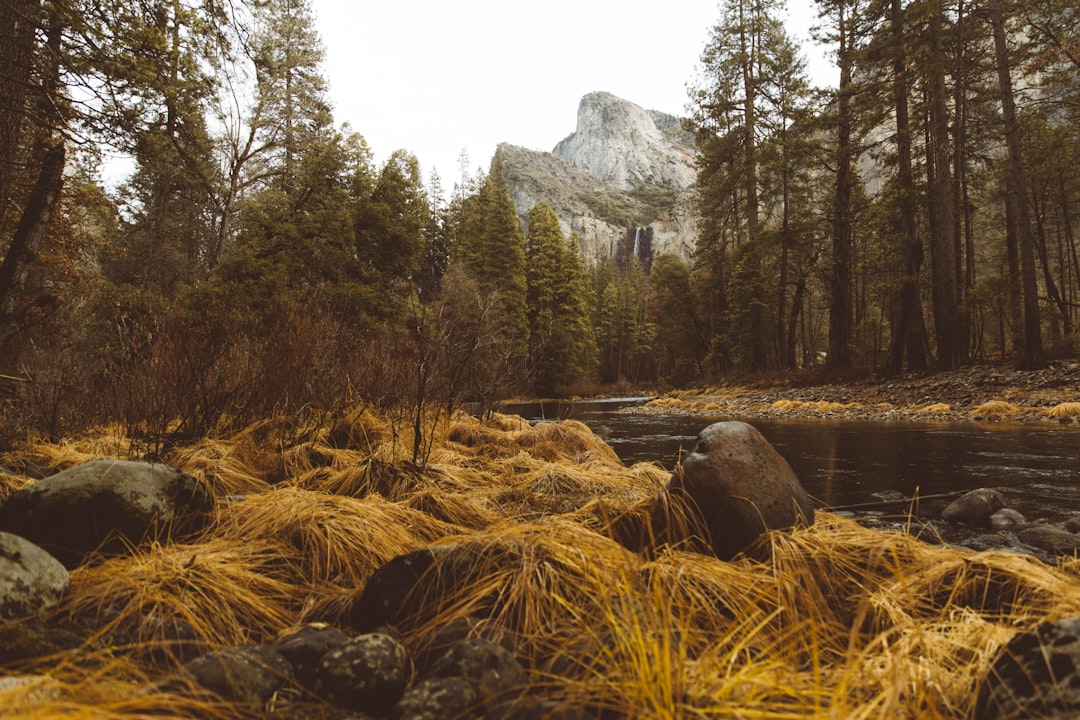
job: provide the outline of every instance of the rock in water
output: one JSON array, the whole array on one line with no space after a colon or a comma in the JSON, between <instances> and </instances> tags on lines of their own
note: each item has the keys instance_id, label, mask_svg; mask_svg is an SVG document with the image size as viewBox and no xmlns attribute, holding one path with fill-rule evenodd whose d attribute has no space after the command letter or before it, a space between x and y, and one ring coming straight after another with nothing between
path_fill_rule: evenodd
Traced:
<instances>
[{"instance_id":1,"label":"rock in water","mask_svg":"<svg viewBox=\"0 0 1080 720\"><path fill-rule=\"evenodd\" d=\"M24 618L56 605L70 584L70 575L61 563L45 551L24 538L0 531L0 621Z\"/></svg>"},{"instance_id":2,"label":"rock in water","mask_svg":"<svg viewBox=\"0 0 1080 720\"><path fill-rule=\"evenodd\" d=\"M975 716L976 720L998 720L1004 718L1080 718L1080 618L1068 618L1045 623L1026 633L1014 637L1005 647L993 665L980 691Z\"/></svg>"},{"instance_id":3,"label":"rock in water","mask_svg":"<svg viewBox=\"0 0 1080 720\"><path fill-rule=\"evenodd\" d=\"M992 516L998 511L1005 507L1005 499L999 491L988 488L980 488L966 493L949 504L942 512L942 518L948 522L978 525L988 525Z\"/></svg>"},{"instance_id":4,"label":"rock in water","mask_svg":"<svg viewBox=\"0 0 1080 720\"><path fill-rule=\"evenodd\" d=\"M669 483L669 492L675 495L682 494L696 507L708 530L713 551L722 559L729 559L747 548L758 537L769 530L789 528L799 523L812 524L814 515L813 504L788 463L753 426L739 421L714 423L701 432L693 449L682 461Z\"/></svg>"},{"instance_id":5,"label":"rock in water","mask_svg":"<svg viewBox=\"0 0 1080 720\"><path fill-rule=\"evenodd\" d=\"M41 480L12 494L0 507L0 530L19 535L42 547L69 568L78 565L88 553L98 549L108 552L123 552L125 547L148 538L156 538L199 529L206 523L214 502L212 493L202 481L168 466L128 461L98 460L78 466Z\"/></svg>"}]
</instances>

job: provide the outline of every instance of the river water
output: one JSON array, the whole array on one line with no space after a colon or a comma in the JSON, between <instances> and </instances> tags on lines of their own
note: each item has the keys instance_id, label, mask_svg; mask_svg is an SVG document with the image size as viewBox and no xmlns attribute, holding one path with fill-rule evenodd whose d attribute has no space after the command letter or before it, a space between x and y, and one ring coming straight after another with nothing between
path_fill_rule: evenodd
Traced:
<instances>
[{"instance_id":1,"label":"river water","mask_svg":"<svg viewBox=\"0 0 1080 720\"><path fill-rule=\"evenodd\" d=\"M930 497L985 487L998 488L1011 506L1031 520L1038 518L1057 521L1080 515L1080 430L1053 425L953 424L803 420L784 421L748 419L787 460L808 492L824 507L845 507L858 516L893 516L906 511L906 504L880 505L881 493L894 493L925 498L919 513L924 515L948 500L932 503ZM673 468L681 451L693 447L698 432L713 421L739 418L636 413L627 410L646 401L643 397L504 406L503 411L518 414L533 422L569 418L583 422L606 441L626 463L651 460Z\"/></svg>"}]
</instances>

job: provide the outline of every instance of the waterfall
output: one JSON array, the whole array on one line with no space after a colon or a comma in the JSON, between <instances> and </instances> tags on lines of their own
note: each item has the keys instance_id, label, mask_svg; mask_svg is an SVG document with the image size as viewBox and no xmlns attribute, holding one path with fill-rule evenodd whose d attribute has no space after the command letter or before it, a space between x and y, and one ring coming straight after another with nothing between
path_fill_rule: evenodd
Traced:
<instances>
[{"instance_id":1,"label":"waterfall","mask_svg":"<svg viewBox=\"0 0 1080 720\"><path fill-rule=\"evenodd\" d=\"M633 253L634 257L640 257L640 240L641 228L637 227L635 230L634 244L633 249Z\"/></svg>"}]
</instances>

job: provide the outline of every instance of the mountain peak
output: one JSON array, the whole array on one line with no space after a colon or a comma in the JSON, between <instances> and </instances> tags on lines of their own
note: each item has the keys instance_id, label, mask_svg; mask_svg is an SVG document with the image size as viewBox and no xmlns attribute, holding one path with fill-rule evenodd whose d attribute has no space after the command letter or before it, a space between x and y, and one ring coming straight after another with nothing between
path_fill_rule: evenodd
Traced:
<instances>
[{"instance_id":1,"label":"mountain peak","mask_svg":"<svg viewBox=\"0 0 1080 720\"><path fill-rule=\"evenodd\" d=\"M632 189L647 184L660 186L680 191L689 188L695 180L694 154L691 135L683 130L678 118L654 111L648 111L638 105L606 92L593 92L584 96L579 103L576 131L556 145L553 152L577 168L602 181L624 189Z\"/></svg>"}]
</instances>

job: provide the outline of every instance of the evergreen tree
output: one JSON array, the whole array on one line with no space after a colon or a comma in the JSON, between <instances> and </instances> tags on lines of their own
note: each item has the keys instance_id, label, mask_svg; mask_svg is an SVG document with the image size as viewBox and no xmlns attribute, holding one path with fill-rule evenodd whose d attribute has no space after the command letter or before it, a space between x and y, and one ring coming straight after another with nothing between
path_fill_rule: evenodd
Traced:
<instances>
[{"instance_id":1,"label":"evergreen tree","mask_svg":"<svg viewBox=\"0 0 1080 720\"><path fill-rule=\"evenodd\" d=\"M487 176L477 193L465 199L462 206L459 236L454 249L455 257L475 280L481 292L497 299L504 331L515 347L514 355L515 363L524 360L528 345L528 320L526 306L527 285L526 280L524 237L515 207L506 187L504 165L501 155L496 153Z\"/></svg>"}]
</instances>

